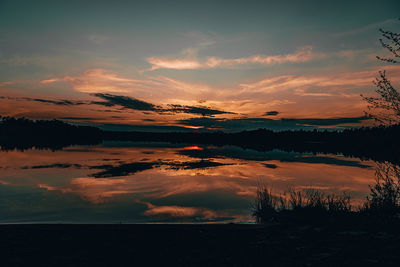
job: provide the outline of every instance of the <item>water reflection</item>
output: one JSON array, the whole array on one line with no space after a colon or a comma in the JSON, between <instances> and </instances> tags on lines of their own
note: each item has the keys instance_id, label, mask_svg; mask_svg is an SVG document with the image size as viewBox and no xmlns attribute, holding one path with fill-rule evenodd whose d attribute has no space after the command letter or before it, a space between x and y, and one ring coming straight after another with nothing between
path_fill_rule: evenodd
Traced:
<instances>
[{"instance_id":1,"label":"water reflection","mask_svg":"<svg viewBox=\"0 0 400 267\"><path fill-rule=\"evenodd\" d=\"M214 222L225 221L246 222L251 220L249 206L255 195L257 183L261 180L279 192L291 187L313 187L329 191L348 191L356 200L363 198L368 192L368 184L374 181L373 162L333 155L290 153L279 151L259 152L236 147L190 146L162 143L108 142L98 146L75 146L56 151L42 150L10 151L0 153L0 194L5 197L0 198L0 221L5 222L110 222Z\"/></svg>"}]
</instances>

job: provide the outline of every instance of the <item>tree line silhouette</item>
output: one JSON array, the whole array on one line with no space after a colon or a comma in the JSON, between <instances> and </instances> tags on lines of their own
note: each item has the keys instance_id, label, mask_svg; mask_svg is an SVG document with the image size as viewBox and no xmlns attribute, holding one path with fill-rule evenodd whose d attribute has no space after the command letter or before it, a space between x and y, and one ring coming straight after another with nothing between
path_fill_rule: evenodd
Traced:
<instances>
[{"instance_id":1,"label":"tree line silhouette","mask_svg":"<svg viewBox=\"0 0 400 267\"><path fill-rule=\"evenodd\" d=\"M227 133L220 131L214 132L137 132L105 131L93 126L77 126L57 120L32 120L24 118L2 117L0 121L0 145L2 150L18 149L22 150L34 147L39 148L56 150L71 145L95 145L107 140L112 141L138 141L161 142L213 145L217 146L234 145L246 149L251 149L259 151L267 151L275 149L298 152L342 154L348 156L379 161L388 161L399 164L400 160L398 152L400 148L400 124L387 126L365 127L340 130L289 130L276 132L266 129L262 129L232 133Z\"/></svg>"},{"instance_id":2,"label":"tree line silhouette","mask_svg":"<svg viewBox=\"0 0 400 267\"><path fill-rule=\"evenodd\" d=\"M243 131L235 133L215 132L200 133L196 132L188 133L176 132L172 133L144 132L103 132L103 140L142 141L156 141L178 143L203 144L207 144L219 146L224 145L234 145L246 149L252 149L258 151L269 151L274 149L278 149L289 152L292 151L306 153L329 153L380 161L389 161L395 163L399 162L399 156L398 152L400 147L400 125L392 125L390 126L366 127L347 129L341 131L315 130L311 131L301 130L291 130L275 132L267 129L261 129L249 131Z\"/></svg>"},{"instance_id":3,"label":"tree line silhouette","mask_svg":"<svg viewBox=\"0 0 400 267\"><path fill-rule=\"evenodd\" d=\"M50 149L55 150L72 145L92 145L101 143L101 130L95 127L85 126L78 126L70 124L57 120L32 120L24 118L1 117L0 124L0 145L2 150L10 150L14 149L23 150L31 148L44 149Z\"/></svg>"}]
</instances>

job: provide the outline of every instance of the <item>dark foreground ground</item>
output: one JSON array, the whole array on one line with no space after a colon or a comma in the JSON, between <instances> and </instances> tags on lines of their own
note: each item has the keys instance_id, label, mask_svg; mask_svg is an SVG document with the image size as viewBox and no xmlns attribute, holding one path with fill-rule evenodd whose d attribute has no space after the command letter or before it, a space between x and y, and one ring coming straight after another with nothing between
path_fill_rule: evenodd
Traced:
<instances>
[{"instance_id":1,"label":"dark foreground ground","mask_svg":"<svg viewBox=\"0 0 400 267\"><path fill-rule=\"evenodd\" d=\"M383 226L375 229L359 229L355 231L333 226L325 227L310 226L278 225L261 226L257 225L124 225L113 224L105 225L59 225L0 225L0 266L140 266L400 266L400 231L386 230Z\"/></svg>"}]
</instances>

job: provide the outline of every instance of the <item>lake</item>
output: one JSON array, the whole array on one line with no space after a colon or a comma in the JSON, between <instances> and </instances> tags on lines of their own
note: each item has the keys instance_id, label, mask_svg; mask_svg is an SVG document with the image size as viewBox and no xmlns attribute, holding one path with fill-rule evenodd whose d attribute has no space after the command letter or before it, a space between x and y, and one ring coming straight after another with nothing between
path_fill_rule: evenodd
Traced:
<instances>
[{"instance_id":1,"label":"lake","mask_svg":"<svg viewBox=\"0 0 400 267\"><path fill-rule=\"evenodd\" d=\"M314 188L329 192L349 192L356 203L363 200L369 191L368 185L374 182L374 161L361 161L357 158L347 158L341 155L286 152L275 150L263 152L231 146L188 145L163 143L111 142L105 142L100 145L92 146L71 146L56 151L31 149L24 150L0 151L0 223L7 223L194 223L248 223L254 221L251 216L251 205L255 197L257 185L262 184L269 186L278 194L290 188Z\"/></svg>"}]
</instances>

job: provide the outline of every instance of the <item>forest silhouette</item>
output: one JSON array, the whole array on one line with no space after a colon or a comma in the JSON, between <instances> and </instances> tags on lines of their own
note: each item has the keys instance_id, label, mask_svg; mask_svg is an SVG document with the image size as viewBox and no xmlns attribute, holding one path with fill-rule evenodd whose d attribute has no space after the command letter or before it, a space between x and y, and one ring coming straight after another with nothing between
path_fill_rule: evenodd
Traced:
<instances>
[{"instance_id":1,"label":"forest silhouette","mask_svg":"<svg viewBox=\"0 0 400 267\"><path fill-rule=\"evenodd\" d=\"M72 145L95 145L107 141L168 142L173 143L196 144L213 145L217 146L232 145L247 149L252 149L258 151L268 151L276 149L289 152L339 154L346 156L379 161L388 161L394 163L400 163L398 153L400 146L400 125L355 128L340 130L297 130L275 131L263 129L233 133L226 133L221 131L215 132L137 132L107 131L91 126L77 126L57 120L32 120L24 118L2 117L0 121L0 142L1 150L5 151L14 149L23 150L32 148L57 150Z\"/></svg>"}]
</instances>

